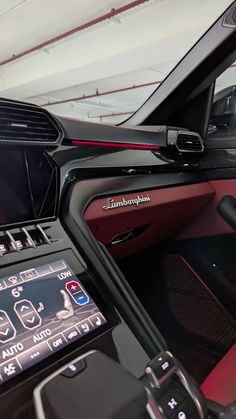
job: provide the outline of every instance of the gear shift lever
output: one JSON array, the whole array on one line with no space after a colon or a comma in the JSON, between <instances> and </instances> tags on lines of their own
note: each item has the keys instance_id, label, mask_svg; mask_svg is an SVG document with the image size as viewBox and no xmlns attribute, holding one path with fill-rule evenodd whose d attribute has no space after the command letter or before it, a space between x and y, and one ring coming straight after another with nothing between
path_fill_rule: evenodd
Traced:
<instances>
[{"instance_id":1,"label":"gear shift lever","mask_svg":"<svg viewBox=\"0 0 236 419\"><path fill-rule=\"evenodd\" d=\"M111 419L150 419L146 407L148 400L147 393L143 384L124 369L118 364L105 355L97 351L93 351L84 355L70 364L62 368L42 382L36 389L34 393L34 397L37 419Z\"/></svg>"}]
</instances>

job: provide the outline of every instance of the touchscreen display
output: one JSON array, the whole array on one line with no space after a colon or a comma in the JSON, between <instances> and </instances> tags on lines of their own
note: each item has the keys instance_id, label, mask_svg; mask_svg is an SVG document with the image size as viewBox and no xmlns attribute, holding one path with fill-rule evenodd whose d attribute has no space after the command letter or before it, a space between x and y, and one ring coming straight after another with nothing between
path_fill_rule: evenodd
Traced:
<instances>
[{"instance_id":1,"label":"touchscreen display","mask_svg":"<svg viewBox=\"0 0 236 419\"><path fill-rule=\"evenodd\" d=\"M77 277L65 260L61 259L54 262L14 274L0 279L0 383L4 382L59 350L104 324L106 320Z\"/></svg>"}]
</instances>

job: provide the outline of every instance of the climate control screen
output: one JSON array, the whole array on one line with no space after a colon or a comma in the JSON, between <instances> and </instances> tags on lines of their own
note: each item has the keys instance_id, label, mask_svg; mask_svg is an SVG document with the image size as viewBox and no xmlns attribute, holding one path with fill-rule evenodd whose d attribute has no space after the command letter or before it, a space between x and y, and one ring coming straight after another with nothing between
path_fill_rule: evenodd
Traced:
<instances>
[{"instance_id":1,"label":"climate control screen","mask_svg":"<svg viewBox=\"0 0 236 419\"><path fill-rule=\"evenodd\" d=\"M4 382L37 363L97 328L106 322L106 320L77 277L65 260L61 259L48 264L17 273L0 279L0 384Z\"/></svg>"}]
</instances>

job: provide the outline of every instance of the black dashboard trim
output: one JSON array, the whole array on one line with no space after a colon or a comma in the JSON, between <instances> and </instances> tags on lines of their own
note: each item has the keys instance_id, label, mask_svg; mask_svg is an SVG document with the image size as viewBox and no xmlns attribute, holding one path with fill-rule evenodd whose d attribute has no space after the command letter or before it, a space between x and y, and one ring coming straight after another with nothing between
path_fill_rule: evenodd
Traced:
<instances>
[{"instance_id":1,"label":"black dashboard trim","mask_svg":"<svg viewBox=\"0 0 236 419\"><path fill-rule=\"evenodd\" d=\"M102 141L106 143L112 142L137 144L142 145L152 145L167 147L167 126L162 126L145 128L141 127L120 127L81 121L69 118L61 117L54 115L54 116L63 127L65 135L65 139L76 140L76 139L83 140L91 140Z\"/></svg>"},{"instance_id":2,"label":"black dashboard trim","mask_svg":"<svg viewBox=\"0 0 236 419\"><path fill-rule=\"evenodd\" d=\"M65 225L67 231L71 238L75 242L80 244L80 250L83 258L90 263L93 274L97 275L101 278L111 294L112 302L117 308L119 312L126 322L132 329L151 359L160 350L166 349L166 344L163 338L130 287L120 271L111 260L107 253L96 240L89 229L83 217L83 207L80 195L80 181L70 186L62 212L62 219Z\"/></svg>"},{"instance_id":3,"label":"black dashboard trim","mask_svg":"<svg viewBox=\"0 0 236 419\"><path fill-rule=\"evenodd\" d=\"M93 172L93 178L89 177L87 171L87 179L84 179L80 170L78 174L75 170L65 177L68 181L63 184L64 188L63 193L65 193L71 182L77 180L79 183L79 190L78 192L80 200L79 208L81 213L82 214L90 202L97 197L108 196L125 193L130 193L138 191L150 190L157 188L164 188L178 186L182 186L190 184L205 182L208 180L206 176L203 172L178 172L139 175L128 176L104 177L106 176L97 178Z\"/></svg>"},{"instance_id":4,"label":"black dashboard trim","mask_svg":"<svg viewBox=\"0 0 236 419\"><path fill-rule=\"evenodd\" d=\"M68 182L73 179L73 184L68 183L66 188L64 189L65 201L61 211L61 218L65 225L67 232L75 242L80 244L80 250L83 256L86 261L93 261L93 267L97 273L102 278L109 289L113 297L119 311L129 326L135 329L135 333L147 352L150 358L154 356L157 350L160 350L160 342L163 349L167 347L163 338L139 301L116 264L105 247L97 242L86 223L83 216L85 210L88 205L95 197L108 196L117 194L143 190L203 182L207 180L204 173L195 172L185 173L184 172L176 173L129 176L124 176L104 178L90 178L84 179L82 175L83 171L79 171L77 180L74 173L67 177Z\"/></svg>"}]
</instances>

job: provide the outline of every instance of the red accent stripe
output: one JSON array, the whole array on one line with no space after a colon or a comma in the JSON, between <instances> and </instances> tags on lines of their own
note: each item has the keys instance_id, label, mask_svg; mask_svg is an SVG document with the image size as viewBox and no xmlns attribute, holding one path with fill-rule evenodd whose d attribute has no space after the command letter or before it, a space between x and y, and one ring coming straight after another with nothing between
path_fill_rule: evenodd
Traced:
<instances>
[{"instance_id":1,"label":"red accent stripe","mask_svg":"<svg viewBox=\"0 0 236 419\"><path fill-rule=\"evenodd\" d=\"M159 150L160 148L160 146L151 145L139 144L124 143L112 142L95 141L77 140L72 140L72 144L75 145L80 145L95 146L106 147L125 148L143 150Z\"/></svg>"}]
</instances>

